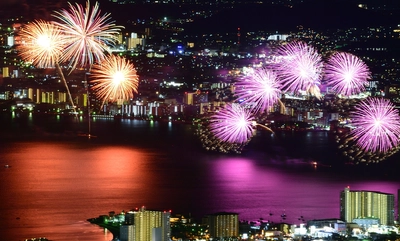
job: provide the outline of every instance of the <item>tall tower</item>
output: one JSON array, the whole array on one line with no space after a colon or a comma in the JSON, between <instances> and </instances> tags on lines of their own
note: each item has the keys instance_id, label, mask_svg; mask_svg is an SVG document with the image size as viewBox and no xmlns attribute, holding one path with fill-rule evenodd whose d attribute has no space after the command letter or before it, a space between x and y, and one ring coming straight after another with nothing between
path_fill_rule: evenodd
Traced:
<instances>
[{"instance_id":1,"label":"tall tower","mask_svg":"<svg viewBox=\"0 0 400 241\"><path fill-rule=\"evenodd\" d=\"M238 27L237 32L237 37L238 37L237 41L237 45L240 45L241 42L240 41L241 36L240 27Z\"/></svg>"},{"instance_id":2,"label":"tall tower","mask_svg":"<svg viewBox=\"0 0 400 241\"><path fill-rule=\"evenodd\" d=\"M218 213L210 215L208 219L209 225L210 236L213 238L221 238L234 237L238 237L239 233L239 226L238 215L237 213L233 213L221 212L222 213Z\"/></svg>"},{"instance_id":3,"label":"tall tower","mask_svg":"<svg viewBox=\"0 0 400 241\"><path fill-rule=\"evenodd\" d=\"M350 222L357 218L379 218L381 225L394 225L394 195L385 193L368 191L350 191L350 187L346 187L340 194L340 217L343 221Z\"/></svg>"},{"instance_id":4,"label":"tall tower","mask_svg":"<svg viewBox=\"0 0 400 241\"><path fill-rule=\"evenodd\" d=\"M120 241L133 241L135 236L134 235L134 226L132 225L122 225L120 228L120 237L119 235Z\"/></svg>"},{"instance_id":5,"label":"tall tower","mask_svg":"<svg viewBox=\"0 0 400 241\"><path fill-rule=\"evenodd\" d=\"M397 216L398 214L397 218L397 221L400 221L400 189L398 189L397 200L398 201L397 206Z\"/></svg>"}]
</instances>

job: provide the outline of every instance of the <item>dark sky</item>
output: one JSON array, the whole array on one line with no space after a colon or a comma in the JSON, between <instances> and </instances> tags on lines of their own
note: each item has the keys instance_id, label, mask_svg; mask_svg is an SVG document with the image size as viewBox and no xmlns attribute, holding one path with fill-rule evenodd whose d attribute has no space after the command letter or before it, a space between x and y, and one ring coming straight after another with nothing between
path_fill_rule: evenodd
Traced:
<instances>
[{"instance_id":1,"label":"dark sky","mask_svg":"<svg viewBox=\"0 0 400 241\"><path fill-rule=\"evenodd\" d=\"M63 7L67 6L67 0L36 0L32 1L28 0L0 0L0 14L5 17L13 17L21 15L29 19L41 19L48 20L55 9L59 9Z\"/></svg>"}]
</instances>

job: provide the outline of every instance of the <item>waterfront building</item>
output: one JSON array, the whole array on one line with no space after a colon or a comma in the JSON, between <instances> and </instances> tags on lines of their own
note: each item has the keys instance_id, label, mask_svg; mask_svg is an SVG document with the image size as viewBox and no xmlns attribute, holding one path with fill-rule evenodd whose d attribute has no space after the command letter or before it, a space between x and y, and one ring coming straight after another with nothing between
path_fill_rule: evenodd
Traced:
<instances>
[{"instance_id":1,"label":"waterfront building","mask_svg":"<svg viewBox=\"0 0 400 241\"><path fill-rule=\"evenodd\" d=\"M132 225L122 225L120 228L120 233L119 240L122 241L134 241L134 226Z\"/></svg>"},{"instance_id":2,"label":"waterfront building","mask_svg":"<svg viewBox=\"0 0 400 241\"><path fill-rule=\"evenodd\" d=\"M366 218L378 218L381 225L394 225L394 195L385 193L370 191L350 191L350 187L346 187L340 194L340 217L343 221L350 222L354 222L355 219Z\"/></svg>"},{"instance_id":3,"label":"waterfront building","mask_svg":"<svg viewBox=\"0 0 400 241\"><path fill-rule=\"evenodd\" d=\"M139 209L134 211L130 211L125 214L125 221L128 221L125 228L120 231L121 238L124 238L124 240L135 241L169 241L171 232L170 221L171 211L164 211L146 210L145 206ZM127 236L121 236L127 234ZM133 236L133 238L129 237Z\"/></svg>"},{"instance_id":4,"label":"waterfront building","mask_svg":"<svg viewBox=\"0 0 400 241\"><path fill-rule=\"evenodd\" d=\"M208 218L210 237L215 238L219 238L223 239L226 238L235 237L234 238L239 236L239 225L238 214L236 213L220 212L221 213L216 213L209 216Z\"/></svg>"},{"instance_id":5,"label":"waterfront building","mask_svg":"<svg viewBox=\"0 0 400 241\"><path fill-rule=\"evenodd\" d=\"M370 226L375 226L379 225L379 218L357 218L353 220L353 222L366 229L372 227Z\"/></svg>"}]
</instances>

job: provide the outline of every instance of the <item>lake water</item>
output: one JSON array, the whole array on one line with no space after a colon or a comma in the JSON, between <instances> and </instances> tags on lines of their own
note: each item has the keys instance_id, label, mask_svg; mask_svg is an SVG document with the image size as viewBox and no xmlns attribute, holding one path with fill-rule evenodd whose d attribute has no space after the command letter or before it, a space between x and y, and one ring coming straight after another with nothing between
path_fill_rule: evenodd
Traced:
<instances>
[{"instance_id":1,"label":"lake water","mask_svg":"<svg viewBox=\"0 0 400 241\"><path fill-rule=\"evenodd\" d=\"M339 218L339 194L347 185L353 190L369 190L395 194L397 201L397 191L400 187L400 179L394 168L399 159L398 155L382 163L367 166L345 165L340 155L336 153L335 143L328 132L281 132L271 136L268 132L259 131L241 155L230 155L208 152L202 149L191 125L130 120L97 119L92 122L91 131L96 138L77 136L78 132L87 132L88 125L84 120L78 121L54 116L18 118L2 114L0 121L0 193L0 240L22 240L33 237L45 237L55 241L74 240L95 241L112 240L112 234L85 220L113 211L130 210L144 205L149 209L172 210L172 214L191 215L199 221L203 215L220 211L237 212L240 219L252 220L262 218L275 222L300 223L299 217L303 216L305 220L328 218ZM287 216L286 221L280 218L284 212ZM316 160L317 166L311 165Z\"/></svg>"}]
</instances>

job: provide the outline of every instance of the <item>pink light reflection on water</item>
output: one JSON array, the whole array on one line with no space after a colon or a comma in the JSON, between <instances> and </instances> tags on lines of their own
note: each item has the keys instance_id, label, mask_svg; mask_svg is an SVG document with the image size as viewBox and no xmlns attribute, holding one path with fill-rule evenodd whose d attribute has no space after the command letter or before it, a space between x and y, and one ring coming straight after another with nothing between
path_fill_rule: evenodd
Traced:
<instances>
[{"instance_id":1,"label":"pink light reflection on water","mask_svg":"<svg viewBox=\"0 0 400 241\"><path fill-rule=\"evenodd\" d=\"M218 198L224 201L215 209L239 213L240 219L251 220L258 217L273 222L286 222L296 224L304 223L303 218L306 220L328 218L339 218L340 198L340 193L345 187L344 183L350 185L352 190L364 190L385 192L397 196L398 185L394 182L383 181L379 180L373 181L358 180L338 175L334 177L329 174L330 166L316 166L302 159L287 160L283 166L269 165L275 160L256 162L252 159L242 157L220 158L213 164L214 168L210 178L218 181Z\"/></svg>"}]
</instances>

